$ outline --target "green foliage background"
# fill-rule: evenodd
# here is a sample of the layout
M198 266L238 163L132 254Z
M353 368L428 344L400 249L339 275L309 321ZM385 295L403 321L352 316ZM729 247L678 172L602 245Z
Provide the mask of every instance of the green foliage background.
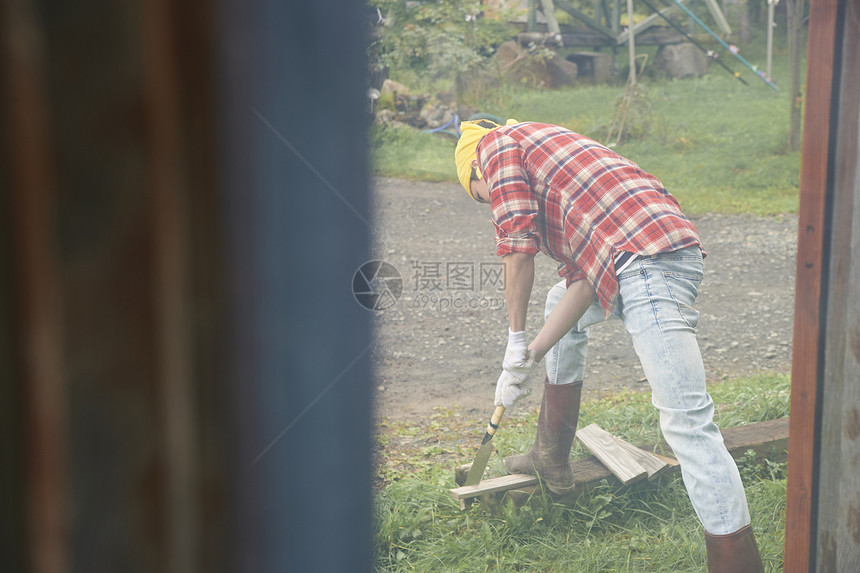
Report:
M800 154L788 150L790 97L787 90L774 91L725 53L721 57L748 82L746 86L714 64L702 78L671 80L648 77L648 65L634 109L625 122L631 134L616 150L659 178L691 215L713 212L767 215L797 212ZM477 99L464 102L476 109L504 117L558 124L605 143L624 89L626 54L626 49L616 55L618 71L614 85L583 84L559 90L531 89L504 83L493 89L483 90ZM444 135L431 135L397 125L375 125L370 134L373 168L376 175L435 181L455 181L453 162L454 139ZM772 77L777 86L785 86L788 81L788 63L784 36L776 35ZM750 44L742 46L742 53L747 60L765 67L765 31L757 28ZM411 78L418 84L430 79L416 68L412 71L392 69L394 79ZM425 58L421 66L441 70L443 66ZM637 50L653 57L656 48L647 46ZM434 76L437 86L453 84L453 75L446 84L439 78ZM449 0L439 3L439 9L456 3ZM488 41L482 49L490 49L493 43Z

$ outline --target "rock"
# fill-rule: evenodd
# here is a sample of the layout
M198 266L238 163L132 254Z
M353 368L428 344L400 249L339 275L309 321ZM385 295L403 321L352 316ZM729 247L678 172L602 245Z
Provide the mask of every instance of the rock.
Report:
M538 61L534 58L530 58L528 51L522 48L518 42L508 41L500 45L496 52L495 58L500 77L511 82L553 88L574 84L578 74L578 69L575 63L567 60L556 54L545 61Z
M654 72L677 79L681 79L695 76L700 77L707 73L709 61L707 56L692 43L662 45L657 52L653 66Z
M576 63L567 60L556 54L547 64L549 81L549 88L556 88L575 84L578 74L578 67Z
M380 91L382 95L391 94L408 95L409 91L407 87L399 83L389 79L386 79L383 83Z
M533 85L537 85L542 74L527 66L525 61L526 53L518 42L510 40L502 43L497 49L495 57L500 77L505 80L516 83L527 83Z
M381 124L385 124L394 122L396 118L396 114L393 110L387 109L382 109L377 112L375 116L375 121Z
M447 124L453 119L454 113L450 107L439 102L433 102L429 103L422 108L420 112L420 116L426 123L428 128L436 128Z

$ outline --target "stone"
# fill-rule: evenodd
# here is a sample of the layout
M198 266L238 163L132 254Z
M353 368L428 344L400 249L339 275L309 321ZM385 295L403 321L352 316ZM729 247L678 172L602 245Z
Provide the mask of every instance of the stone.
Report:
M525 83L536 84L535 71L524 65L525 52L517 41L505 41L497 49L495 56L496 63L498 67L500 77L509 81L517 83Z
M662 45L657 52L653 66L655 73L678 79L693 77L700 77L706 74L708 70L709 58L699 49L691 43Z
M576 63L567 60L557 54L547 62L549 85L550 88L555 88L572 85L575 83L578 76L578 67Z
M386 79L383 83L380 91L382 95L390 94L409 95L409 91L407 87L401 84L390 79Z
M495 57L500 77L510 82L550 88L572 85L576 80L578 73L577 65L556 54L544 62L536 62L534 58L529 58L527 50L523 49L518 42L508 41L501 44L497 49Z

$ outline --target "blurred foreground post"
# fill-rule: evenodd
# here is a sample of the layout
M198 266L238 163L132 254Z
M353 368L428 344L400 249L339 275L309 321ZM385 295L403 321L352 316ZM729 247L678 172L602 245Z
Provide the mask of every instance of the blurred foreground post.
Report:
M812 0L810 4L809 41L801 178L792 374L792 388L787 490L785 552L785 573L856 571L860 565L860 538L855 534L860 526L860 367L860 155L860 61L856 56L860 47L860 7L850 0Z
M0 149L0 555L2 571L68 572L367 571L371 570L370 315L352 298L352 275L369 257L365 31L364 6L344 0L304 3L222 0L45 3L34 0L8 0L0 10Z

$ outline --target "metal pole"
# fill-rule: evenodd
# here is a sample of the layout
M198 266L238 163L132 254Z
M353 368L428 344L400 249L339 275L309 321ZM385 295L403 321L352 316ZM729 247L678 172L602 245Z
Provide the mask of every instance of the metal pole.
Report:
M774 18L774 14L775 6L779 0L768 0L767 43L767 57L766 74L768 78L771 78L772 66L773 33L773 28L775 27Z
M628 22L628 33L629 59L630 69L628 77L628 81L631 87L636 86L636 68L635 45L635 34L633 30L633 0L627 0Z

